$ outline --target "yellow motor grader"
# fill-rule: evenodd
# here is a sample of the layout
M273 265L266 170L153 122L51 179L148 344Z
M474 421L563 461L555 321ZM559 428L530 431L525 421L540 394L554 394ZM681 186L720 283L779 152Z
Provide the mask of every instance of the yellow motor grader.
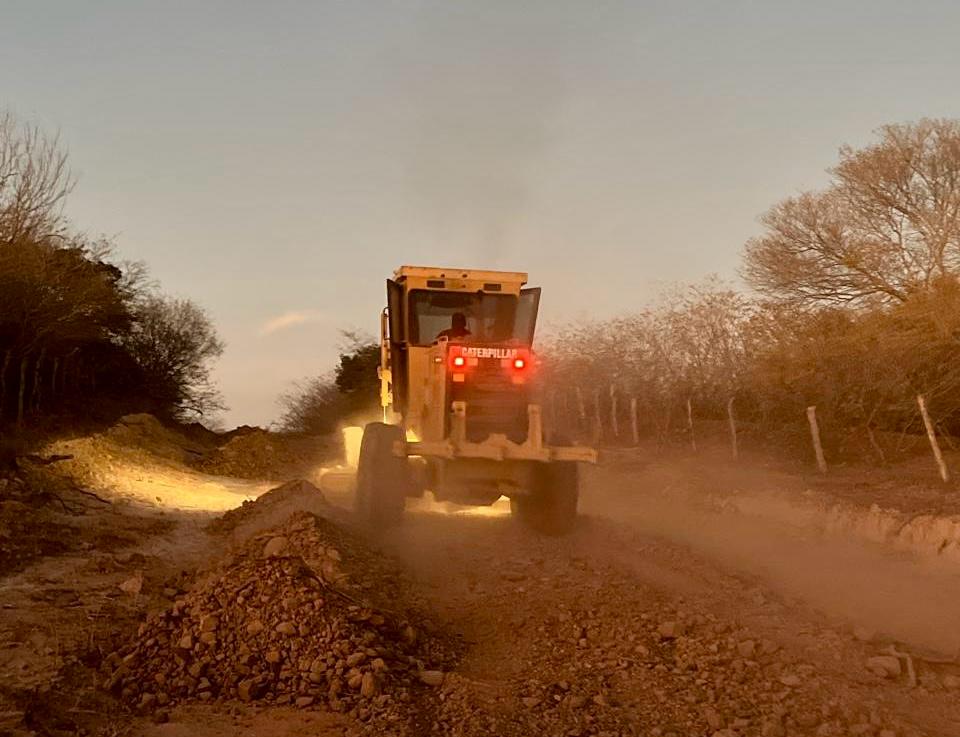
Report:
M531 528L551 535L569 532L576 518L579 492L578 462L596 463L596 449L568 444L558 432L546 432L541 407L537 400L537 364L532 348L541 289L525 287L526 273L426 267L402 266L387 283L387 305L381 316L381 402L384 421L369 423L363 430L356 476L356 510L366 522L378 526L393 524L402 517L406 496L417 496L429 489L437 500L466 505L490 505L502 496L509 496L512 513Z

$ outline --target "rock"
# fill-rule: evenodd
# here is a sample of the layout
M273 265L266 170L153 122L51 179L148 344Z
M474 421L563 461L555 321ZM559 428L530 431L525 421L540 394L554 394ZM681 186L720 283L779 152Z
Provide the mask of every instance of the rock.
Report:
M264 684L255 679L246 679L239 682L237 688L238 697L242 700L247 702L259 699L263 694L265 690Z
M360 692L361 697L370 699L378 693L378 687L375 673L368 671L363 674L361 683Z
M208 645L214 645L217 640L217 636L215 632L204 632L199 637L200 641Z
M311 696L303 696L296 699L296 706L300 708L305 708L310 706L315 702L315 698Z
M879 676L886 678L893 678L898 677L901 673L901 666L900 661L897 657L890 655L879 655L867 659L866 664L867 669Z
M364 652L357 652L352 654L348 657L346 661L346 665L351 668L356 666L363 662L367 657Z
M178 647L185 650L190 650L193 646L193 640L191 634L185 634L178 642Z
M209 615L201 618L200 625L200 632L215 632L219 626L219 618L215 615Z
M873 630L862 626L854 627L853 634L856 640L863 642L871 642L875 637L877 633Z
M661 638L667 640L673 639L682 634L682 626L675 621L665 621L658 626L658 633Z
M246 630L247 634L253 636L258 634L263 631L264 625L258 620L254 620L247 625Z
M125 580L119 584L120 591L132 595L136 595L140 593L142 589L144 580L142 572L138 572L133 576Z
M531 696L529 697L523 697L521 700L522 704L527 708L533 708L540 704L542 700L538 697Z
M265 658L266 661L271 664L276 664L280 662L282 658L281 653L277 650L271 650L266 653Z
M802 681L800 677L794 674L784 674L779 677L779 681L784 685L788 687L797 687L801 685Z
M765 639L761 641L760 651L765 655L771 655L779 650L779 645L775 642L769 639Z
M419 672L419 677L422 683L429 686L437 687L443 684L445 674L443 671L435 670L424 670Z
M943 677L942 682L944 687L948 689L953 690L960 688L960 677L950 674L948 674Z
M710 729L715 731L720 729L723 725L723 721L716 709L710 706L705 706L703 712L704 712L704 716Z
M297 633L297 628L292 622L286 621L278 624L275 629L279 634L288 635L288 636L293 635Z
M270 539L263 548L263 557L266 558L276 557L284 553L289 546L289 542L287 538L283 536L278 536Z
M761 737L785 737L786 731L780 720L768 719L761 725Z
M382 658L376 658L372 660L370 666L373 671L377 673L380 673L388 670L388 667L385 662Z
M756 648L755 642L752 640L745 640L738 643L737 648L739 655L743 658L748 659L752 658L755 652Z
M164 724L168 722L170 718L169 713L163 709L159 709L153 712L152 721L157 724Z

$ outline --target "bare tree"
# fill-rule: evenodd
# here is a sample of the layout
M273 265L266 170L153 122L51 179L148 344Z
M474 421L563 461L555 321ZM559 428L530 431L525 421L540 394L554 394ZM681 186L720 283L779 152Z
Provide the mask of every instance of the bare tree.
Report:
M210 375L210 362L222 354L224 346L207 314L199 306L188 300L149 296L142 299L136 307L132 329L122 339L122 343L141 370L145 391L155 403L158 411L171 413L177 417L202 416L224 408L219 393L213 385Z
M889 303L904 302L915 291L928 288L939 279L960 273L960 120L924 120L914 124L885 126L878 131L879 141L862 149L842 148L831 186L824 192L809 192L777 204L761 218L767 233L747 243L745 258L745 276L758 291L773 298L804 305Z
M19 124L10 113L0 115L0 242L12 245L46 240L64 235L65 225L61 212L63 203L74 186L75 181L67 166L68 157L57 136L49 136L36 126Z

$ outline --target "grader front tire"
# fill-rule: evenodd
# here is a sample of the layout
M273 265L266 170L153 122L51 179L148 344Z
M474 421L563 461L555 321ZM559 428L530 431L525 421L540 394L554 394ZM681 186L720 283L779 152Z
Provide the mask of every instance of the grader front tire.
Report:
M406 458L395 455L393 451L395 443L405 439L402 427L378 422L366 424L361 442L356 485L355 510L362 523L374 528L384 528L398 524L402 520L405 504L405 498L411 485L409 462Z

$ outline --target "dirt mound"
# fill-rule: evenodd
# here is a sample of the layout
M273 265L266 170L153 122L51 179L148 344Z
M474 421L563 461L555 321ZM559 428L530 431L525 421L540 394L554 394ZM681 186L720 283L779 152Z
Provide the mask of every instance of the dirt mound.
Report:
M317 706L348 714L366 723L371 734L404 733L405 706L437 676L429 669L449 664L452 650L436 638L427 635L400 573L387 559L368 549L360 540L328 520L301 511L280 527L251 539L215 573L198 582L193 590L141 625L135 640L107 657L101 667L107 675L107 687L144 713L179 703L240 700L278 705Z
M280 469L297 464L300 460L288 445L267 431L258 428L233 436L228 442L206 456L200 463L201 470L210 474L246 478L274 478L280 473Z
M146 451L163 458L180 461L193 459L204 452L195 443L183 435L166 427L153 415L142 413L125 416L102 434L103 438L119 446Z
M320 489L306 480L293 480L266 492L254 500L245 500L241 506L228 511L211 522L207 529L211 533L219 535L230 536L238 540L243 540L261 531L280 524L292 514L299 511L311 512L329 517L336 515L336 510L327 502Z

